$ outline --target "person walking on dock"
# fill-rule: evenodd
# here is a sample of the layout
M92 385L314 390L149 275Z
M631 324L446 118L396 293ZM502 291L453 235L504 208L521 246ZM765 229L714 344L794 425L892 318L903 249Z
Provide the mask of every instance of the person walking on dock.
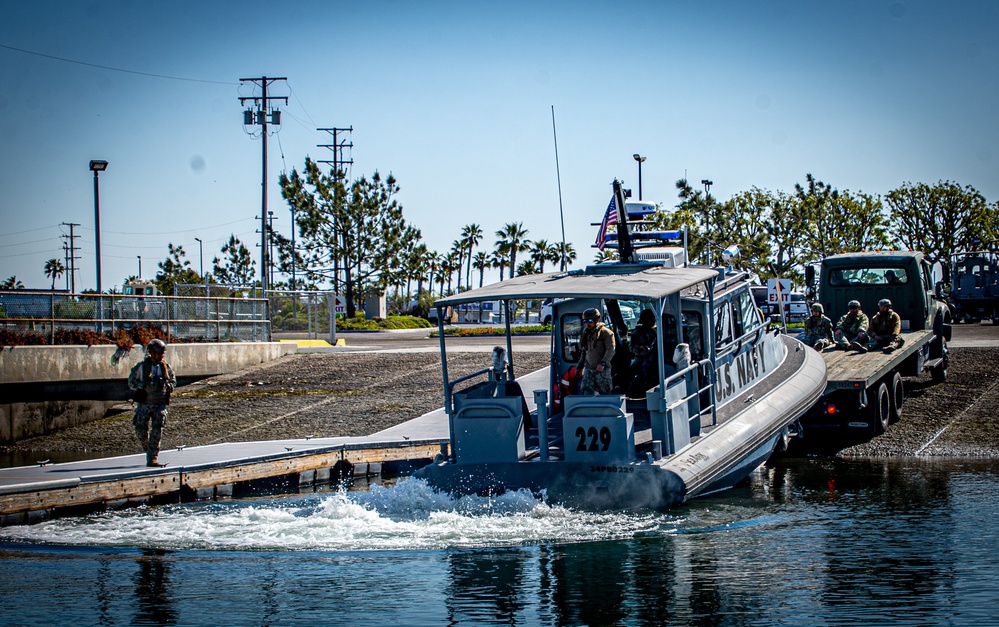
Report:
M584 330L580 340L580 346L584 350L577 368L583 372L580 387L580 395L592 395L597 391L601 394L610 394L612 390L611 361L615 353L616 348L614 334L600 320L600 311L594 307L584 311L582 318L584 325Z
M158 467L166 465L158 461L158 456L163 427L168 413L170 395L176 386L176 378L172 369L164 359L166 346L162 340L154 339L149 341L146 348L147 356L133 367L128 378L129 388L134 391L133 397L137 404L133 420L136 436L146 453L146 465L150 467Z

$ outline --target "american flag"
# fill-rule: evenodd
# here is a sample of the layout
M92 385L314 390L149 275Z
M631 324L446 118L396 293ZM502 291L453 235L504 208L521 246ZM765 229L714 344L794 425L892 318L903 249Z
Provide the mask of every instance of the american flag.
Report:
M602 251L605 246L607 232L609 227L617 224L618 218L618 212L617 212L615 199L613 195L607 208L598 232L595 244L597 245L598 249Z

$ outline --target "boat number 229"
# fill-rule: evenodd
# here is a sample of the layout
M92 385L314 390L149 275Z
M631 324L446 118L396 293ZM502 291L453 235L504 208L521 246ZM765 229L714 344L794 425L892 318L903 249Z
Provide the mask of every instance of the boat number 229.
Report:
M574 432L578 442L576 449L578 451L607 451L611 442L611 432L609 428L605 426L598 430L595 426L591 426L587 429L579 425Z

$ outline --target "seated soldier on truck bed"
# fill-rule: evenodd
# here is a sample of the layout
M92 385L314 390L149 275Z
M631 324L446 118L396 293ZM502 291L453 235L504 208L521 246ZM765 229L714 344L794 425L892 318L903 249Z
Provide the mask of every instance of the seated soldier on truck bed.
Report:
M901 327L901 320L899 314L891 309L892 302L886 298L879 301L879 311L870 322L869 335L870 339L866 346L869 351L883 348L885 352L891 352L903 345L904 339L900 337Z
M869 339L867 333L869 322L867 316L861 311L859 301L851 300L848 304L848 313L841 316L836 326L835 335L836 347L843 350L853 349L866 352L864 345Z
M824 315L824 309L821 303L816 302L811 305L811 315L805 322L804 331L798 335L798 339L807 345L819 351L823 350L834 345L832 324L830 319Z

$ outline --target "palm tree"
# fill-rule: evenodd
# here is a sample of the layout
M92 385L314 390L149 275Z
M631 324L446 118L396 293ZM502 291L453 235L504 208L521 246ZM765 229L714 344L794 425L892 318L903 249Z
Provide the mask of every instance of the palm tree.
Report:
M452 279L455 272L459 270L458 279L460 284L460 277L461 261L460 252L452 250L451 252L444 257L443 266L443 272L447 273L448 293L452 293Z
M485 269L492 266L488 254L483 251L480 251L475 254L473 262L475 269L479 270L480 276L479 287L483 287Z
M549 244L544 238L531 243L529 248L531 259L537 266L538 273L545 273L545 261L557 261L557 246L553 244Z
M0 289L11 290L19 290L24 289L24 284L14 275L12 275L1 284L0 285Z
M571 243L562 242L556 245L556 259L553 261L558 261L560 265L560 271L565 271L568 267L577 258L577 254Z
M490 258L491 260L492 267L500 269L499 281L502 282L504 279L504 271L508 263L508 247L506 241L496 241L496 247Z
M514 271L517 267L516 262L517 253L526 250L531 243L526 238L528 231L523 228L523 223L518 222L506 224L503 229L496 231L496 235L500 238L496 243L498 245L505 242L509 256L509 266L511 269L511 278L513 277Z
M466 242L462 239L452 241L452 247L450 253L459 269L463 269L463 262ZM457 291L461 292L462 274L459 270L457 280ZM449 292L450 290L450 278L449 280Z
M45 277L46 276L51 278L51 288L54 292L54 285L56 280L65 272L65 268L62 262L56 258L52 258L45 263L44 268Z
M426 259L428 255L428 251L427 246L423 243L412 248L405 258L404 267L406 279L406 296L407 308L411 297L411 283L413 279L417 279L417 301L422 292L422 288L427 269L426 264Z
M482 228L478 225L473 223L465 226L462 231L462 237L466 245L465 247L468 253L468 260L465 283L467 288L471 288L470 277L471 271L473 264L473 248L481 242L483 235Z
M440 254L436 252L432 252L427 255L427 262L429 273L428 282L431 292L433 291L433 285L436 277L440 276L439 270L440 270L442 258Z
M616 250L606 249L597 252L594 257L594 263L598 264L603 262L617 260L618 258L618 254Z

